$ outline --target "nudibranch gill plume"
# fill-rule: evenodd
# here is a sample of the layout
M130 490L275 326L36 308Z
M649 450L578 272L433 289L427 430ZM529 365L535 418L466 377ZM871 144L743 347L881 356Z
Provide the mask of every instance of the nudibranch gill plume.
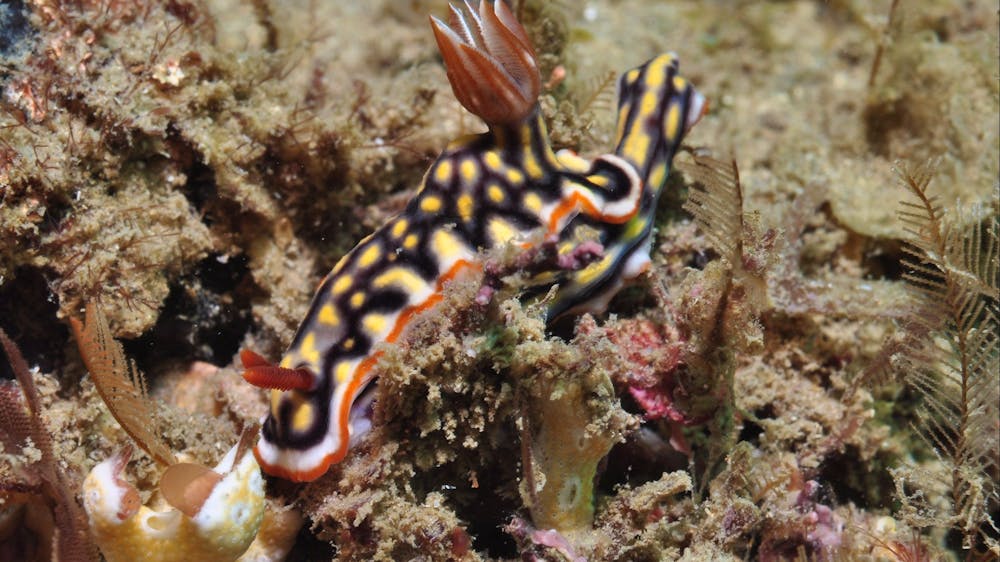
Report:
M484 252L512 243L527 252L543 244L556 244L560 253L572 251L569 233L582 224L597 231L603 254L580 271L553 271L549 285L560 283L556 298L550 305L550 318L565 312L601 307L625 281L638 275L646 265L656 203L672 158L683 137L703 113L704 101L678 74L674 55L662 55L621 77L616 153L586 160L569 151L553 152L537 103L541 88L535 53L525 31L504 2L481 2L477 11L466 2L466 14L452 6L449 25L431 16L431 24L455 97L489 126L488 132L453 141L428 170L417 193L404 210L346 254L320 284L309 311L278 366L250 351L241 352L246 381L271 391L270 407L254 454L265 472L294 481L312 481L345 457L352 439L352 410L357 410L381 352L375 347L381 342L395 342L417 314L433 307L442 299L442 290L449 281L482 270Z

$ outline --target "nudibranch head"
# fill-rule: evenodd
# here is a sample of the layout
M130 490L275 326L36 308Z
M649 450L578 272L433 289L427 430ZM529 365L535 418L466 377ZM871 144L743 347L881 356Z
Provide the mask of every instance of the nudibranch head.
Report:
M264 513L264 483L257 463L246 447L238 444L231 449L214 469L184 463L169 467L161 483L161 489L170 507L162 512L141 505L137 490L120 476L130 457L130 451L118 454L95 466L84 481L83 490L84 506L88 514L93 535L103 555L109 562L138 560L190 562L196 560L235 560L247 550L260 528Z
M466 14L451 5L450 27L431 15L431 24L446 67L448 77L455 95L462 105L490 125L502 125L520 122L531 114L539 94L541 83L534 50L523 27L502 0L497 0L491 5L484 0L480 1L478 15L469 2L465 0Z

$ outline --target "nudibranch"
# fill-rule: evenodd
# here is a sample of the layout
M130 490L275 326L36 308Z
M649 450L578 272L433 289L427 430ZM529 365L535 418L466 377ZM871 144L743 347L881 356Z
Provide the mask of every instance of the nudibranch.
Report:
M682 137L702 113L702 99L677 74L676 58L666 54L624 75L619 106L618 151L588 161L568 151L553 152L537 103L541 85L534 51L525 31L503 1L481 2L478 11L466 2L466 14L452 6L449 25L431 16L431 24L455 97L489 126L488 132L453 141L425 174L418 193L405 209L343 257L319 286L310 309L278 366L250 351L241 352L247 382L271 390L270 407L254 452L264 472L294 481L314 480L346 455L351 442L354 416L380 355L376 344L396 341L417 314L438 304L447 282L482 270L484 252L513 243L527 252L549 243L563 255L574 251L568 233L582 224L595 229L606 252L589 267L573 273L553 272L552 282L564 284L552 306L553 315L587 306L592 299L607 299L625 279L637 276L647 262L653 211L671 159Z
M138 491L120 476L130 457L130 451L117 454L94 467L85 480L83 487L83 499L93 535L105 559L109 562L141 560L155 562L234 561L248 549L260 528L264 515L264 481L248 443L241 447L239 443L229 451L214 469L188 463L180 463L168 467L161 479L160 490L169 508L160 511L141 505Z

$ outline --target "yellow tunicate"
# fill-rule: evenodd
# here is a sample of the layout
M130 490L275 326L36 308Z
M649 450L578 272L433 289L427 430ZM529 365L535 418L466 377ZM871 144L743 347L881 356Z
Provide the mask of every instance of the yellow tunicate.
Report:
M83 504L90 522L91 533L105 560L109 562L130 562L136 560L151 562L190 562L204 560L223 562L234 561L245 552L257 534L264 516L264 482L254 455L245 451L241 458L235 458L240 447L234 446L212 471L222 476L192 518L174 506L160 512L141 505L137 507L129 504L128 499L137 497L137 490L123 479L121 471L125 463L120 457L113 457L95 466L83 483Z

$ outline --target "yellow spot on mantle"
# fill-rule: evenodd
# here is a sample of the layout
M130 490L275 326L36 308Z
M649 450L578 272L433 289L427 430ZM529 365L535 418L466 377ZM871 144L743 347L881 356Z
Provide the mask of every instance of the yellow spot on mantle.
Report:
M539 178L544 174L534 154L530 149L526 149L524 156L524 167L529 177L534 178Z
M484 154L484 161L487 167L492 170L496 172L500 170L502 166L502 161L498 153L494 151L490 151Z
M458 213L462 220L467 222L471 220L472 217L474 204L473 199L468 193L463 193L457 200L457 207Z
M409 225L409 221L404 218L399 218L393 225L391 229L391 233L394 237L398 238L402 236L405 232Z
M336 310L332 304L326 303L320 310L318 318L320 323L331 326L337 326L339 323L339 318Z
M494 218L489 221L488 228L491 237L494 243L498 245L504 244L516 237L518 232L510 222L499 218Z
M418 275L406 268L402 267L396 267L388 270L375 277L372 284L377 289L383 289L392 286L398 287L409 293L415 293L421 290L425 285L424 280Z
M450 181L452 174L452 166L450 161L444 160L438 164L434 171L434 177L437 182L444 183Z
M356 291L350 298L350 305L355 308L360 308L363 304L365 300L365 295L363 291Z
M509 168L506 173L506 177L509 183L516 187L522 183L524 179L523 174L518 170L514 168Z
M640 112L639 119L643 121L655 112L658 100L657 92L650 90L644 93L641 99L640 106Z
M381 254L381 249L377 243L370 243L362 252L358 260L359 267L364 268L370 267L372 265L377 261Z
M536 214L540 213L543 205L542 201L539 195L532 192L528 192L524 197L524 206L531 212Z
M334 373L337 384L343 384L351 378L353 371L351 363L344 361L337 363Z
M273 416L278 417L280 410L281 400L283 393L282 391L274 389L270 390L270 411Z
M605 188L607 187L610 181L608 177L603 175L596 174L586 177L592 183L600 187Z
M304 403L298 404L292 417L292 428L297 431L302 432L311 427L315 417L315 411L313 405L305 401Z
M490 200L496 203L502 203L505 196L503 190L499 186L492 182L487 189L487 194Z
M367 314L362 320L363 327L375 337L380 336L385 330L388 324L388 320L385 315L379 314Z
M303 359L313 365L317 365L319 362L319 352L315 346L316 338L314 333L309 333L304 338L299 348L299 352Z
M472 158L465 158L460 165L460 173L463 181L467 183L472 183L476 178L478 174L478 169L476 164Z
M664 132L666 139L670 142L677 138L679 133L680 115L680 109L679 104L674 103L669 106L667 117L664 126Z
M435 196L426 196L421 199L420 206L421 209L426 212L438 212L441 208L441 201L439 197Z
M333 295L337 296L342 294L346 292L350 287L352 283L352 277L349 275L342 275L336 279L333 285L332 290Z
M459 238L449 230L441 229L437 229L433 234L431 238L431 245L434 253L441 263L448 263L460 258L463 248L463 244Z
M648 153L650 145L650 137L644 132L638 129L634 129L628 137L625 142L623 151L625 156L633 162L643 165L647 163L649 157Z

